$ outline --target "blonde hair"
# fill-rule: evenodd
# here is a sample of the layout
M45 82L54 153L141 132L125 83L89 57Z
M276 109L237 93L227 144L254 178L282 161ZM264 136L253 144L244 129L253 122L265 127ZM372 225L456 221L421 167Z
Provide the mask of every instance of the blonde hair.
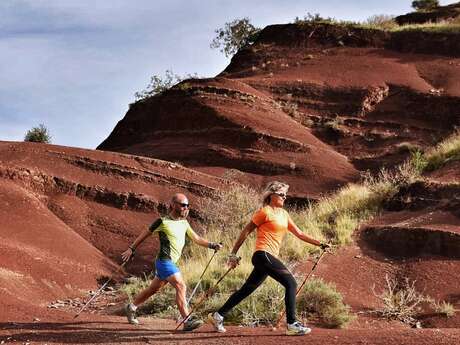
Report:
M271 181L273 182L268 183L264 190L262 197L263 204L264 206L270 203L270 196L275 193L283 193L287 194L289 187L289 185L285 183L277 181Z

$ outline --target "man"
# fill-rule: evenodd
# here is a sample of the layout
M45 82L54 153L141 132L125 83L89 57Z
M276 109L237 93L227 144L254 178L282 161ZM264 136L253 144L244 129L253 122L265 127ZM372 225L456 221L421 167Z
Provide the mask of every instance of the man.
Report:
M186 234L194 242L201 246L217 250L222 248L221 244L208 241L195 233L186 219L189 212L189 203L187 198L184 194L178 193L173 196L170 206L168 216L162 217L153 222L150 227L140 234L136 239L122 255L123 260L126 261L133 255L137 247L148 237L154 233L158 233L160 242L160 249L155 264L156 274L149 287L140 292L135 298L133 302L126 305L126 313L129 323L134 324L140 323L136 317L136 309L150 297L160 290L163 286L169 283L176 289L176 302L180 313L183 319L189 314L186 298L186 286L179 269L176 264L181 255L185 242ZM201 325L203 321L191 316L184 323L184 331L191 331Z

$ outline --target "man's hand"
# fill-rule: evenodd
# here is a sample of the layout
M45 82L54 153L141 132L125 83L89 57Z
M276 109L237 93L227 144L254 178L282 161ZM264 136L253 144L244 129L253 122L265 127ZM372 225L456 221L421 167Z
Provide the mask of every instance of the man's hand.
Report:
M208 248L212 249L216 251L218 251L223 248L223 244L222 243L210 242L209 241Z
M229 254L227 261L227 265L232 268L236 268L239 264L241 258L237 256L238 255L231 253L233 254Z
M128 249L121 254L124 263L128 261L134 256L135 252L130 246Z
M331 245L327 243L324 242L319 245L319 246L322 250L326 250L331 248Z

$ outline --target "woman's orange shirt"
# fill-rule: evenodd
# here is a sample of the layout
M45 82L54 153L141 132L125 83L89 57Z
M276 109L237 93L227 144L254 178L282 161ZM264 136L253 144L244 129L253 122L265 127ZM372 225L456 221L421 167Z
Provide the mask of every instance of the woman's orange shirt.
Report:
M275 256L278 256L281 243L288 229L289 215L287 211L282 208L273 208L268 205L262 208L255 213L252 218L252 222L257 226L257 234L255 247L255 251L261 250L262 251L266 251Z

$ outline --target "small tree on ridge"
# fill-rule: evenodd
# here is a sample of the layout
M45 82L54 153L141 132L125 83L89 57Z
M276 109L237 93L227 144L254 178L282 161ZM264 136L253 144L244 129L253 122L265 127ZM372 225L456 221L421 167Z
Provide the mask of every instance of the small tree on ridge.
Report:
M24 141L28 142L32 142L47 143L47 144L51 143L51 136L48 129L42 124L38 124L40 125L38 127L34 127L30 130L28 130L25 136Z
M426 11L431 10L439 6L439 1L437 0L416 0L412 2L412 7L418 11Z
M215 30L216 36L212 41L210 45L211 48L221 48L220 51L224 53L227 58L233 55L240 49L253 43L257 37L258 33L260 32L260 28L257 28L251 24L249 18L246 17L241 19L236 19L230 22L225 23L224 27Z

